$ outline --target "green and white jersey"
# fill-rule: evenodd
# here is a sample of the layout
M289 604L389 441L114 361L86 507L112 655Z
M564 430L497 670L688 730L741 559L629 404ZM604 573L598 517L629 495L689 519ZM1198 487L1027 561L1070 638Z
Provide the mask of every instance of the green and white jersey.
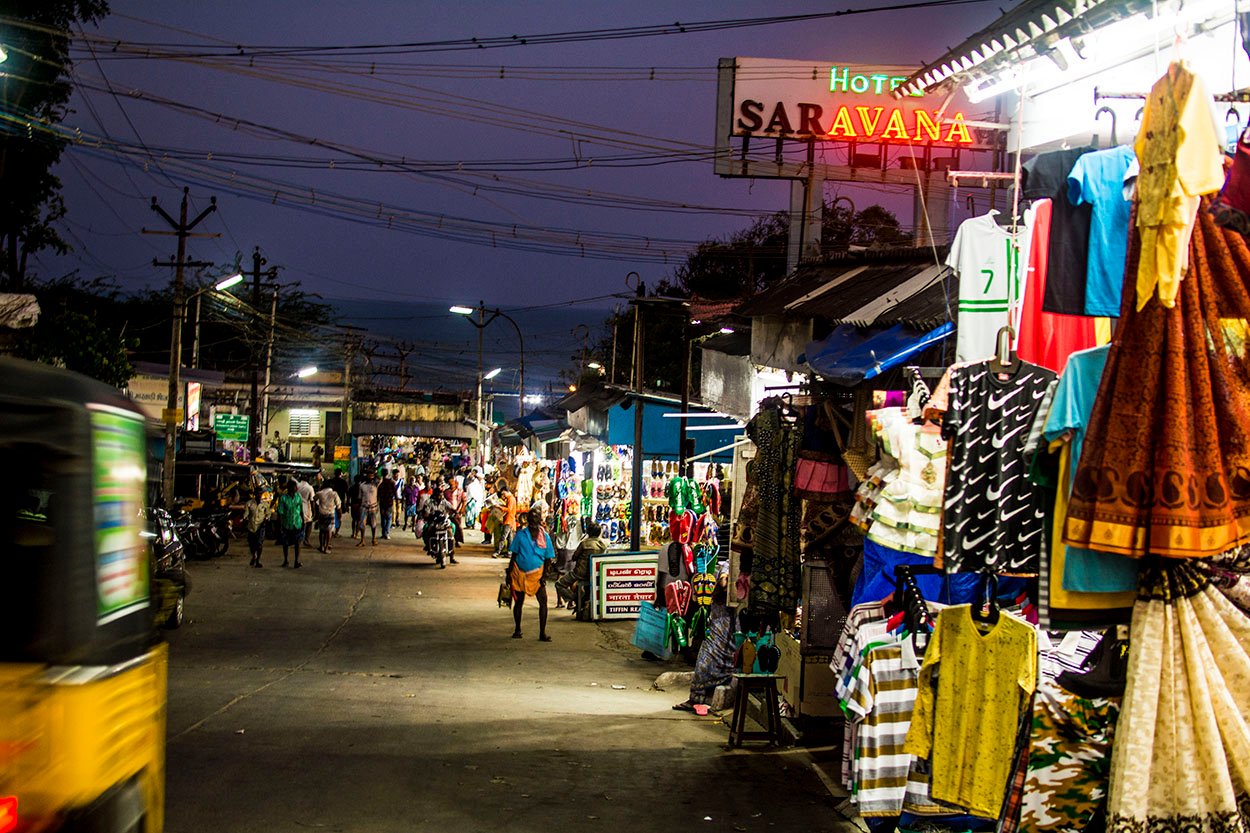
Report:
M1027 243L1030 234L1026 223L1019 224L1014 238L1010 229L999 225L994 219L995 211L968 220L960 224L946 262L959 276L960 284L957 327L957 362L982 361L994 355L998 330L1009 324L1015 326L1024 293L1028 260Z

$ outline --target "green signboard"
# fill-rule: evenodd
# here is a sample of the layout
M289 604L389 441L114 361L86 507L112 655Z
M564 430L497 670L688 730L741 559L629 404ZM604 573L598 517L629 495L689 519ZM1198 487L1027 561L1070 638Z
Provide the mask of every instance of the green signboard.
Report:
M142 537L146 469L144 424L142 419L129 412L94 404L91 416L93 447L93 493L98 601L98 623L103 624L147 605L149 570L146 544Z
M214 426L218 439L224 441L247 442L249 438L250 424L250 415L217 413L214 418Z

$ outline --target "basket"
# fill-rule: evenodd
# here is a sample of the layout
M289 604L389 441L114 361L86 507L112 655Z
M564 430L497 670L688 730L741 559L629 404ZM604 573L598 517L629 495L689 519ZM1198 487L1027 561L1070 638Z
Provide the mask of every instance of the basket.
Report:
M651 603L644 602L641 606L631 643L640 649L656 655L663 659L669 658L671 654L668 642L668 625L669 615L666 611L658 609Z

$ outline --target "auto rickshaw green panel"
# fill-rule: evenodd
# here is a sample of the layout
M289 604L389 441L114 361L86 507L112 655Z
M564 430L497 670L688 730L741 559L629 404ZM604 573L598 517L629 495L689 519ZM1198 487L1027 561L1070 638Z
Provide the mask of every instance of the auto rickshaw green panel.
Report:
M0 358L0 459L8 473L0 481L0 585L10 588L6 603L0 606L0 662L33 662L52 665L109 665L142 655L155 640L148 607L148 571L145 545L141 537L145 474L145 425L142 413L114 388L79 375L38 363Z

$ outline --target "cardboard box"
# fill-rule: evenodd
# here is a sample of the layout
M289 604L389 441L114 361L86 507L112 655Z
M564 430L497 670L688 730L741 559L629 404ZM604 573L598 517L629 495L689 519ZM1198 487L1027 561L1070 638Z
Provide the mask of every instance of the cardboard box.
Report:
M840 716L841 710L834 689L834 673L829 667L830 657L813 655L802 656L800 643L787 633L783 632L776 635L775 643L780 650L781 656L777 673L786 677L779 681L779 690L784 698L800 715L816 717Z

